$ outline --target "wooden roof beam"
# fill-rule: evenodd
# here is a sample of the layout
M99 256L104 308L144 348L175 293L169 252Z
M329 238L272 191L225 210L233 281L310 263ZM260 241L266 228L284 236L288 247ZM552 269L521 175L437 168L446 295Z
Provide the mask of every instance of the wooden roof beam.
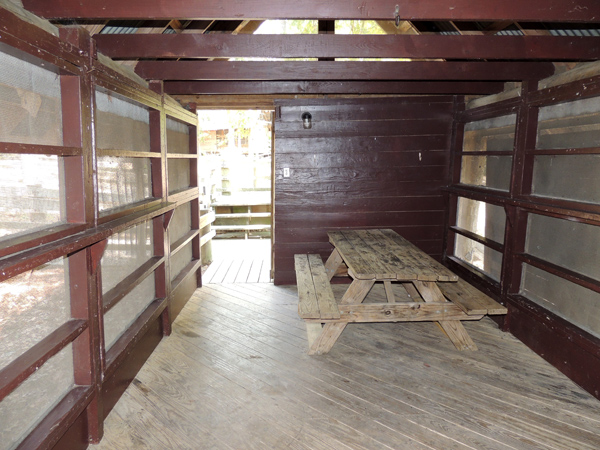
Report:
M458 81L454 82L438 81L395 81L357 82L339 81L333 82L303 81L168 81L164 83L165 92L169 94L184 95L294 95L317 94L358 94L362 95L377 94L443 94L486 95L498 93L504 89L504 82L472 81Z
M475 2L471 0L438 0L399 2L395 0L330 0L325 2L321 0L282 0L274 1L252 0L159 0L96 0L92 2L77 0L23 0L24 7L40 16L51 19L194 19L245 20L286 19L305 19L328 20L344 19L359 20L394 20L396 15L396 5L400 4L399 15L404 20L449 21L490 21L571 22L600 22L600 3L596 0L504 0Z
M98 49L108 56L117 59L231 58L236 57L293 58L388 58L435 59L439 58L465 60L524 60L579 61L600 59L600 37L518 36L457 36L423 35L268 35L183 34L143 35L127 34L99 35L95 36Z
M278 81L313 81L336 80L353 81L376 80L403 81L416 80L448 80L517 81L528 79L541 79L554 74L554 67L551 63L531 62L439 62L435 61L419 62L388 62L294 61L155 61L140 61L135 70L142 78L158 80L215 80Z

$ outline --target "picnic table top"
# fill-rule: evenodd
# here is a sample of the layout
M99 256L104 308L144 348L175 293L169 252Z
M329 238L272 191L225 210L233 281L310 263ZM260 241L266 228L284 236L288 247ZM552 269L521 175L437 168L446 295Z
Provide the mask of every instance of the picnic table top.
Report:
M367 230L341 230L328 232L330 241L338 251L354 277L358 279L368 280L433 281L454 282L458 280L458 276L412 244L391 229L371 229Z

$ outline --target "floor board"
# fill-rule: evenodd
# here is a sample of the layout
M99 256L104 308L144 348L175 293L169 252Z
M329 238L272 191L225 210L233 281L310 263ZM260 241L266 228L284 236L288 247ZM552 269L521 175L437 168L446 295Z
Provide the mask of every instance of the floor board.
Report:
M381 449L434 450L591 450L600 448L600 403L510 335L502 332L490 319L464 323L480 350L476 352L458 352L434 323L386 324L350 324L328 355L308 356L304 323L297 315L296 286L277 286L267 283L214 283L199 289L177 318L172 335L162 341L105 422L105 439L93 450L140 449L221 449L376 450ZM385 296L382 286L376 285L365 301L381 301ZM397 300L406 299L402 286L394 286ZM347 285L333 285L334 293L340 298Z
M270 283L271 253L271 239L213 239L211 243L213 259L212 263L207 267L203 268L203 284L257 283Z

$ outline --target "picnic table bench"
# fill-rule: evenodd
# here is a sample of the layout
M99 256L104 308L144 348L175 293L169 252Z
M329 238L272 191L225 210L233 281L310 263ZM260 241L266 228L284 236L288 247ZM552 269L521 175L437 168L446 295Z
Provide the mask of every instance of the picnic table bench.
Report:
M458 350L478 350L462 324L462 320L478 320L486 315L506 314L506 308L463 280L392 230L347 230L329 232L329 238L335 248L324 265L319 255L295 255L295 267L297 278L299 301L299 315L306 322L309 345L309 355L327 353L335 343L348 323L427 321L437 322ZM347 265L349 275L354 279L340 300L336 301L329 281L342 263ZM387 303L362 303L376 281L384 283ZM409 302L396 302L391 283L400 281L413 301Z

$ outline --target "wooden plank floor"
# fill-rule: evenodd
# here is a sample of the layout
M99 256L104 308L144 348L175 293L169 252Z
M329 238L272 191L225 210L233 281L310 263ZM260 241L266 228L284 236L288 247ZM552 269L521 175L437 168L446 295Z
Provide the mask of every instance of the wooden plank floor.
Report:
M458 352L433 323L391 324L350 324L328 355L307 357L306 329L297 314L296 286L278 287L268 284L210 284L197 291L174 323L172 336L164 339L106 420L104 441L93 450L140 449L308 449L509 450L596 450L600 448L600 404L510 335L500 331L490 319L464 323L480 350L476 352ZM383 286L375 286L367 300L383 300ZM333 285L338 298L347 286ZM395 287L396 298L402 299L403 289Z
M213 239L212 246L214 260L203 274L203 284L237 283L270 283L271 256L271 239L250 239L246 240L220 239Z

